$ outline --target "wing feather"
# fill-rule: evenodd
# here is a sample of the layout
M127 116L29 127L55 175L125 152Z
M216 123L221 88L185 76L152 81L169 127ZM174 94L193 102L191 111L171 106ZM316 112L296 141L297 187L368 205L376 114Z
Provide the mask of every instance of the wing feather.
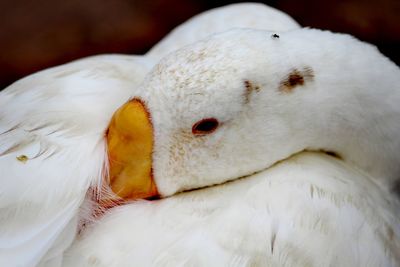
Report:
M59 261L63 251L71 243L78 224L79 208L85 200L86 193L90 187L99 185L102 180L106 155L104 133L114 111L134 94L137 86L152 64L141 57L110 55L93 57L43 71L18 81L0 93L0 266L34 266L40 262L46 263Z

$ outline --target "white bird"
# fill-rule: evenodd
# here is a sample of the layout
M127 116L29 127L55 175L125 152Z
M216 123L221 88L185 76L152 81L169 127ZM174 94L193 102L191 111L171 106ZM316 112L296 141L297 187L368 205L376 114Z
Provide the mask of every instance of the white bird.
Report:
M125 151L117 147L127 143L120 139L116 141L115 135L125 136L130 130L124 126L132 105L138 104L136 100L128 102L115 113L112 122L122 122L118 127L111 123L112 135L108 135L111 174L110 187L116 194L128 199L137 192L170 196L182 191L218 184L265 170L280 161L278 166L243 180L216 188L203 189L152 202L140 202L111 211L81 235L67 254L66 266L127 266L310 266L400 266L400 203L391 189L398 181L400 137L400 90L397 80L400 70L374 47L346 35L310 29L301 29L283 33L241 29L220 34L181 49L163 59L152 70L141 85L141 90L146 92L139 104L147 110L155 145L143 155L153 167L151 174L148 163L144 168L131 166ZM128 178L124 172L143 173L143 168L148 171L133 186L122 192L115 183ZM328 151L337 155L339 160L318 154L304 154L288 159L303 150ZM151 184L147 189L140 185Z
M181 47L195 42L213 34L223 32L235 28L248 28L275 31L286 31L300 28L300 25L292 18L284 12L260 3L237 3L209 10L195 16L177 27L153 47L146 55L155 59L159 59L171 52L176 50Z
M138 202L112 209L107 215L84 232L66 253L64 267L96 266L101 267L128 266L297 266L333 266L354 267L400 266L400 224L398 212L400 205L373 183L370 178L362 172L338 159L319 153L303 152L278 164L263 172L229 183L176 195L159 201Z
M154 63L150 56L142 57L109 55L89 58L40 72L17 82L4 90L0 94L0 168L3 172L0 178L0 266L15 266L56 265L57 261L61 261L63 250L69 246L75 235L78 225L85 223L92 211L90 205L94 196L89 189L100 191L106 175L108 165L104 135L113 112L131 97L142 97L137 86ZM206 15L192 27L198 27L207 21L207 17L213 18L227 12L242 15L232 25L214 19L214 28L220 30L224 27L258 25L276 27L280 29L291 28L295 23L283 13L273 12L268 8L253 4L242 4L235 7L221 8ZM173 50L188 42L193 42L214 31L213 29L208 29L188 39L181 38L175 43L168 41L160 46L157 57L162 57L162 51ZM243 17L243 11L254 11L258 22L254 24ZM101 205L106 207L113 199L103 197ZM186 26L179 32L183 35L191 31L191 27ZM81 207L87 207L88 211L78 212ZM251 6L257 6L262 12L254 10Z

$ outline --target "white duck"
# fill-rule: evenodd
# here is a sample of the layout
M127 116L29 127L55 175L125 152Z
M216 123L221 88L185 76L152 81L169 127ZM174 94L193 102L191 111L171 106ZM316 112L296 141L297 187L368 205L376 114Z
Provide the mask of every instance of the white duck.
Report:
M0 266L33 266L39 263L55 266L55 261L60 261L63 251L72 242L77 225L83 221L86 216L78 213L78 208L90 202L91 194L86 195L89 187L100 188L105 173L104 164L106 156L104 133L113 112L131 96L141 96L137 86L147 71L154 65L154 61L148 57L110 55L89 58L40 72L17 82L0 93L0 168L3 173L0 178L0 210ZM271 24L283 30L293 28L294 22L281 12L282 19L266 7L264 16L274 15L267 21L258 17L264 26ZM249 20L242 15L235 26L248 27ZM174 50L173 45L169 40L167 45L161 45L160 51ZM192 29L186 26L184 30L178 31L183 35ZM212 13L212 17L224 12L224 8ZM196 36L191 36L185 43L195 41ZM247 10L246 5L238 5L237 9ZM193 27L198 27L200 23L195 23ZM231 27L225 22L223 27ZM183 45L181 41L176 46ZM229 7L230 13L234 9Z
M154 138L154 146L147 153L154 172L140 177L152 185L145 189L151 195L170 196L178 192L225 182L266 169L280 161L284 162L266 171L230 184L186 193L158 201L136 203L113 210L78 239L67 254L66 266L277 266L400 266L400 205L396 196L388 191L397 181L399 171L400 89L397 82L400 72L398 67L379 53L376 48L346 35L308 29L301 29L285 33L250 30L232 30L181 49L163 59L148 75L140 89L146 92L139 105L146 107ZM134 100L125 104L113 117L113 122L122 122L108 137L111 174L111 188L122 197L130 197L129 193L116 190L115 181L127 179L123 171L141 172L142 168L132 168L129 161L112 161L121 154L114 137L121 128L121 137L130 131L123 122L130 113L129 108L138 101ZM313 153L303 153L288 160L293 155L304 150L329 151L338 155L340 159Z

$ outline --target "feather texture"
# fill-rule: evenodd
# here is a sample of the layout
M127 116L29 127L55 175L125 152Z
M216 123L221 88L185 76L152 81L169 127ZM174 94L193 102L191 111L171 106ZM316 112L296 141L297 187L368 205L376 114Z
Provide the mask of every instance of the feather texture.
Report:
M54 244L66 248L73 239L68 238L61 240L57 238L61 235L74 236L76 231L78 211L85 198L89 186L97 187L102 182L106 153L104 134L113 112L135 93L136 87L152 64L150 60L132 56L109 55L84 59L37 73L15 83L0 93L0 169L2 169L0 195L0 260L2 266L35 266ZM59 254L58 249L53 246L51 254Z
M113 112L122 104L132 96L139 97L144 90L138 90L138 85L154 63L149 58L130 56L109 55L88 58L43 71L18 81L0 93L0 169L5 170L0 177L1 186L0 191L0 265L34 266L40 263L41 266L57 266L62 260L62 252L72 241L79 226L91 220L94 207L87 192L90 187L99 190L107 169L106 150L103 136ZM256 14L264 17L260 25L266 23L272 27L286 23L290 26L298 25L285 14L257 4L244 4L221 9L205 14L200 21L184 26L182 36L205 23L209 26L208 18L213 17L217 18L224 14L244 14L243 9L255 11L256 7L264 9ZM207 29L185 40L175 37L158 47L159 52L151 52L155 59L189 42L196 41L207 35L213 33L215 29ZM227 25L218 19L212 21L218 30L223 30ZM255 25L256 21L251 22L247 19L241 19L239 25Z
M400 140L397 133L400 128L398 103L400 98L397 81L400 69L372 47L349 36L309 29L298 29L298 24L285 15L256 3L221 12L217 10L198 17L179 28L144 57L110 55L88 58L38 73L19 81L0 93L0 169L5 170L0 177L0 266L88 266L338 266L399 266L400 260L399 200L387 191L398 180ZM109 210L105 216L86 228L74 242L79 226L92 219L91 189L100 190L107 172L107 157L104 133L115 110L133 96L142 99L151 116L155 142L152 157L155 182L162 196L169 196L181 191L222 183L263 170L258 174L226 184L185 193L154 202L139 201ZM223 33L185 47L166 57L144 78L154 64L149 58L159 58L179 47L214 32L233 27L256 27L252 19L243 18L238 25L229 23L210 28L207 18L237 17L241 7L263 17L264 12L281 15L273 29L283 32L238 29ZM218 123L218 129L207 135L194 135L191 126L210 118ZM336 152L342 160L319 153L299 152L304 150L324 150ZM264 30L268 20L260 20L258 25ZM186 35L197 28L198 35Z
M114 209L79 238L75 242L66 255L64 266L150 266L298 266L400 266L400 231L399 202L385 193L375 185L367 174L336 158L319 153L304 152L255 175L222 185L184 193L158 201L142 201Z
M287 31L300 28L299 24L292 18L285 13L276 9L260 3L237 3L213 9L202 13L195 16L177 27L153 47L146 55L153 58L158 59L184 46L195 42L205 38L213 34L220 33L235 28L247 28L268 30L275 31Z

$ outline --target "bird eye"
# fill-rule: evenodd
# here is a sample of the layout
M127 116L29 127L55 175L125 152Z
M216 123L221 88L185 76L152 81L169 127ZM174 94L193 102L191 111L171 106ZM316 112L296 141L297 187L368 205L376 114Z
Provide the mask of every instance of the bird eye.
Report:
M219 124L218 120L214 118L205 118L207 119L203 119L195 123L192 128L192 133L195 135L204 135L209 134L215 131L217 128Z

